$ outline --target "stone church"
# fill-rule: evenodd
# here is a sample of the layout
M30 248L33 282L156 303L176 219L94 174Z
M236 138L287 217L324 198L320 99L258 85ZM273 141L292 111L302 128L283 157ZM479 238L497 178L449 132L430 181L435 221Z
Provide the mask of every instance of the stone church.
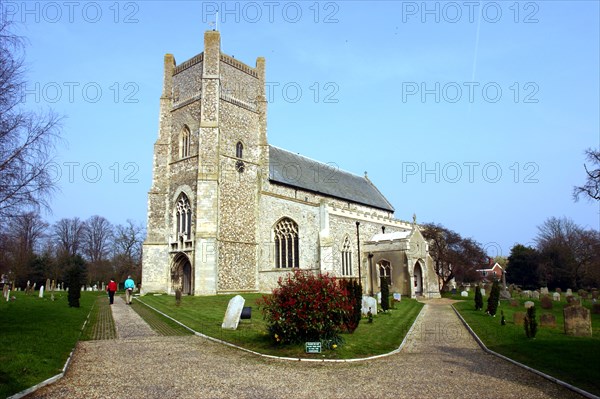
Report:
M235 292L267 292L275 287L279 278L296 269L327 273L343 278L361 278L365 293L378 292L382 276L390 282L390 291L409 296L439 297L438 282L427 245L416 224L393 219L394 208L366 176L358 176L269 144L267 138L267 100L265 94L265 58L258 57L253 68L221 52L219 31L207 31L204 37L204 52L178 65L171 53L164 57L163 91L160 100L159 133L154 148L152 185L148 195L147 237L143 246L142 293L173 293L178 289L189 295L204 295Z

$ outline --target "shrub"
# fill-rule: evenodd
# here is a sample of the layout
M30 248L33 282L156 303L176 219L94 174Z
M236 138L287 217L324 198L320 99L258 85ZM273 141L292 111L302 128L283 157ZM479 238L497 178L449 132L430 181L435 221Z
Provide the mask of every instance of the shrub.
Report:
M481 294L480 286L478 285L475 289L475 309L477 310L481 310L483 307L483 298Z
M353 333L358 326L362 316L361 312L362 304L362 287L358 281L352 280L341 280L340 284L341 282L348 293L349 300L352 307L352 311L348 313L344 316L344 327L345 331L349 333Z
M527 311L524 321L524 327L527 338L534 338L537 332L537 328L536 313L535 306L531 306Z
M271 296L264 296L259 302L264 317L267 322L267 327L269 334L275 342L283 344L288 343L299 343L307 341L332 340L337 342L348 315L353 312L353 304L349 297L349 291L333 277L298 270L284 278L279 278L278 287L274 289Z
M382 309L385 313L389 308L389 288L387 278L383 277L381 277L381 305Z
M494 317L496 313L499 301L499 285L497 281L494 281L488 298L487 313Z

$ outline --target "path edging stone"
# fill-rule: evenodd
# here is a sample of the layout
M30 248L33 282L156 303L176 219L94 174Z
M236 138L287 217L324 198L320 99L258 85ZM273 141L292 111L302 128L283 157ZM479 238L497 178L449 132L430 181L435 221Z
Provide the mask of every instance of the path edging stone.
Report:
M523 364L503 355L489 349L481 340L464 319L455 307L451 305L452 308L461 321L482 349L486 352L507 361L536 374L557 384L567 388L581 395L591 399L600 399L600 397L579 388L531 367Z

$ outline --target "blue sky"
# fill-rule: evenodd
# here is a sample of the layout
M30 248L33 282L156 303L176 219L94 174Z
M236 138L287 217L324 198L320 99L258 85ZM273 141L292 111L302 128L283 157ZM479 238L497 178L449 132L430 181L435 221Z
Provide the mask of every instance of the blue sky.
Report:
M348 1L336 2L199 2L195 1L85 2L2 2L3 11L20 24L19 32L28 37L26 106L36 109L53 109L66 116L63 126L65 144L58 149L56 178L61 188L53 200L52 221L65 217L102 215L117 224L129 218L145 223L147 192L150 187L153 145L158 132L158 111L164 53L173 53L178 64L203 51L203 31L211 29L218 8L222 50L253 67L257 56L265 56L269 86L268 135L270 143L361 175L365 172L396 208L396 218L410 220L415 212L419 222L438 222L482 243L491 255L507 255L514 243L532 243L538 226L549 216L567 216L586 228L600 229L599 204L571 201L572 186L584 182L584 149L600 146L599 118L599 3L595 1L473 2Z

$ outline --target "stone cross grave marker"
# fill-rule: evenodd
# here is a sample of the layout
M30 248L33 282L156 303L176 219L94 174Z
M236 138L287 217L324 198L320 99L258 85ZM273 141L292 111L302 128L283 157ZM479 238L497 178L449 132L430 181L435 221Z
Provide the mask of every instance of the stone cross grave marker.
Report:
M239 295L235 295L229 302L223 321L222 325L222 329L228 329L233 330L237 329L245 302L245 299Z

